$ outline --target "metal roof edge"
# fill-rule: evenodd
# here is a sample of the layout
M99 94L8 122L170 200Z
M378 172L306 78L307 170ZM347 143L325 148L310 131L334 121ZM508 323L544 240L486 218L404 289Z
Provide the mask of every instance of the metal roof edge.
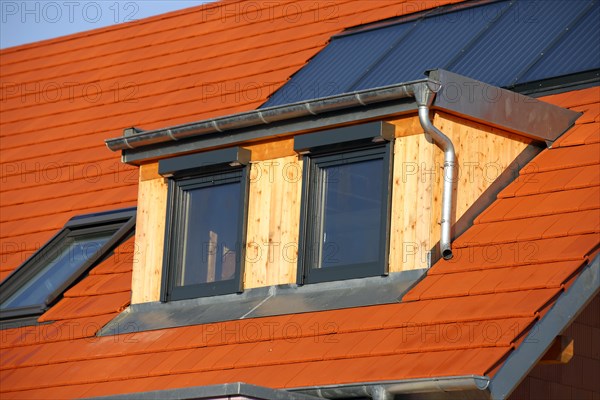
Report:
M539 141L543 141L550 145L573 125L575 121L581 114L525 95L478 81L441 69L437 69L429 72L429 77L440 82L442 86L436 95L432 108L448 112L455 115L503 129Z
M511 353L490 382L490 388L491 398L495 400L503 400L508 398L513 391L544 355L556 337L575 320L580 313L600 290L600 254L598 254L583 270L568 289L560 296L552 307L542 319L533 326L530 332L520 346Z
M112 336L112 335L222 322L227 321L239 321L255 318L360 307L398 303L400 298L411 288L413 283L419 279L427 272L424 268L390 273L384 277L380 276L345 280L306 285L287 284L246 289L243 293L166 302L168 303L155 302L132 304L125 310L108 323L98 332L96 336Z
M433 108L463 117L467 119L488 124L542 142L550 144L571 127L580 114L545 102L443 70L439 69L428 72L430 78L393 85L256 110L149 131L142 131L132 128L126 129L124 136L104 141L111 151L122 151L123 161L132 164L139 164L145 160L161 158L181 153L197 151L214 147L234 145L242 142L327 128L349 123L387 117L416 110L423 93L430 92L435 94Z
M551 144L570 128L581 114L546 102L505 89L472 79L441 69L437 69L430 72L429 76L442 83L442 87L435 97L433 108L451 113L464 118L494 126L538 141L542 141Z
M234 398L241 399L246 398L266 400L308 400L315 399L314 397L299 393L293 393L283 390L248 384L240 382L206 386L201 386L143 392L87 398L89 399L118 400L186 400L209 399L222 398L227 399Z
M105 140L107 147L113 151L133 149L154 144L180 140L199 135L216 132L221 132L284 121L312 115L316 115L348 108L360 105L364 106L375 103L410 97L413 95L413 86L422 83L429 83L431 79L422 79L420 80L326 97L300 102L249 111L170 127L147 131L141 131L135 128L127 128L123 137ZM433 86L438 84L432 81Z

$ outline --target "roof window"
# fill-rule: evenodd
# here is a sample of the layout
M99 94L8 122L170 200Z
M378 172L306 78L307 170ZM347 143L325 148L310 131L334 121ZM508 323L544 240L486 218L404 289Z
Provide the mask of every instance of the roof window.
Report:
M9 321L33 322L74 283L95 264L103 259L124 239L133 233L135 221L135 208L117 211L77 216L68 221L58 233L0 284L0 321Z

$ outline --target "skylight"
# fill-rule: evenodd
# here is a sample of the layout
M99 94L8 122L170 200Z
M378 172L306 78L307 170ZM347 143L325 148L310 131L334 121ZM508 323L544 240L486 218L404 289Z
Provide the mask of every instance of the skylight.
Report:
M32 319L42 314L70 286L93 265L104 258L116 245L133 232L135 209L128 209L114 212L87 215L75 217L68 221L63 229L0 284L0 321Z

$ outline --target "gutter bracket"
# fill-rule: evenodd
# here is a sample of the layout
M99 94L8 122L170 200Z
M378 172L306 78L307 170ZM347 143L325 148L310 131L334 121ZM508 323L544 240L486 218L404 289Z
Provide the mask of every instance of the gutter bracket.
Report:
M133 127L125 128L123 131L123 136L133 136L140 133L143 133L144 131L143 129L132 126Z

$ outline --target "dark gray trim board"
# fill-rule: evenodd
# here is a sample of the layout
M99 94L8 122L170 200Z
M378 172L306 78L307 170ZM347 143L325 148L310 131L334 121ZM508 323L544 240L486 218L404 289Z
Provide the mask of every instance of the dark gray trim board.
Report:
M209 150L217 147L240 144L272 138L281 137L313 131L336 128L359 121L364 122L397 116L417 111L417 104L411 98L398 100L361 107L357 106L341 111L334 111L319 115L310 115L299 117L289 121L269 123L271 124L238 129L234 129L224 132L215 131L201 134L173 142L168 142L145 146L140 148L123 150L122 155L122 161L129 164L137 165L146 160L166 157L182 153Z
M98 336L104 336L127 333L245 319L259 317L272 316L374 305L395 303L426 270L419 269L394 273L384 277L374 277L322 283L300 286L294 284L248 289L242 293L167 302L157 302L133 304L98 332Z
M246 165L250 162L250 151L246 149L237 146L203 153L198 153L177 157L167 159L159 161L159 166L158 173L163 176L169 177L175 175L188 174L196 171L201 172L211 168L226 168L231 166Z
M600 291L600 253L582 271L565 293L560 296L552 307L547 313L532 329L521 345L513 351L495 375L490 384L491 398L495 400L506 400L543 356L549 348L556 337L574 321L587 305Z
M346 145L356 142L362 143L390 141L394 140L395 129L395 125L380 121L361 124L297 136L294 139L294 149L297 153L304 154L322 148L330 148L342 144Z
M87 399L104 400L196 400L205 399L228 398L234 397L238 398L268 400L306 400L317 399L315 397L299 393L292 393L284 390L280 390L238 382L219 385L203 386L175 389L107 396L89 398Z

